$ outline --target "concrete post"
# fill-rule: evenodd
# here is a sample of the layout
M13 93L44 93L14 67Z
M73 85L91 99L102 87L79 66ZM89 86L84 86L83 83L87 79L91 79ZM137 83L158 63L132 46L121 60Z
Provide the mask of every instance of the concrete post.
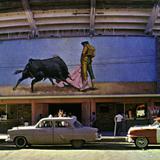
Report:
M89 126L90 124L90 109L91 111L90 106L90 102L89 101L87 102L83 102L82 105L82 123L85 125Z

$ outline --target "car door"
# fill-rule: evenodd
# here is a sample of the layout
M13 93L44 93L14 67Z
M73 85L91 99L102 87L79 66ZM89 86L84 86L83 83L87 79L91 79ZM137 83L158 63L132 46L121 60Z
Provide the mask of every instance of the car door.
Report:
M42 121L35 129L34 134L34 143L32 144L53 144L53 124L51 120L46 120Z
M65 144L70 143L71 140L73 136L73 129L69 123L68 121L62 120L58 120L54 122L54 144Z

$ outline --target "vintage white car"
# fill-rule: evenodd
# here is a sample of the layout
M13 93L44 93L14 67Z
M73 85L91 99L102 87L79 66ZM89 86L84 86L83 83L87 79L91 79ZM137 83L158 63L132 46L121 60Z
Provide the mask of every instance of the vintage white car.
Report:
M149 145L147 144L160 144L160 117L158 118L156 118L154 123L152 125L144 126L139 126L131 127L128 132L128 142L134 142L137 147L140 148L145 148Z
M86 143L95 141L99 139L98 130L97 128L88 127L84 127L76 118L64 117L53 117L51 118L47 117L49 118L44 118L39 121L35 126L31 126L13 127L14 128L8 130L8 136L7 141L11 141L14 142L18 149L19 148L24 148L27 144L28 146L33 145L43 145L48 144L46 145L63 144L70 144L75 148L80 148Z

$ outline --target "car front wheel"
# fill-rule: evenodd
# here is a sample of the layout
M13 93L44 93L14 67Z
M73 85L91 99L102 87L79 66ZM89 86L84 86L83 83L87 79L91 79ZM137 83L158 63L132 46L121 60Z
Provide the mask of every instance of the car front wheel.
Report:
M16 137L15 142L16 147L20 149L20 148L24 148L27 144L27 141L25 137Z
M73 148L78 149L83 147L84 143L84 141L82 140L72 140L72 142L71 143Z
M146 148L148 145L148 139L145 137L137 137L135 141L135 145L139 148Z

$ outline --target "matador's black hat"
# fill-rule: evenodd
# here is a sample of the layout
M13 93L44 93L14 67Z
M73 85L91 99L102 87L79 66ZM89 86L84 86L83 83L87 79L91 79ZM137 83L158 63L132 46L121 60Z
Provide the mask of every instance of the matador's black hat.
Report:
M90 43L88 41L84 41L80 43L83 45L88 44Z

